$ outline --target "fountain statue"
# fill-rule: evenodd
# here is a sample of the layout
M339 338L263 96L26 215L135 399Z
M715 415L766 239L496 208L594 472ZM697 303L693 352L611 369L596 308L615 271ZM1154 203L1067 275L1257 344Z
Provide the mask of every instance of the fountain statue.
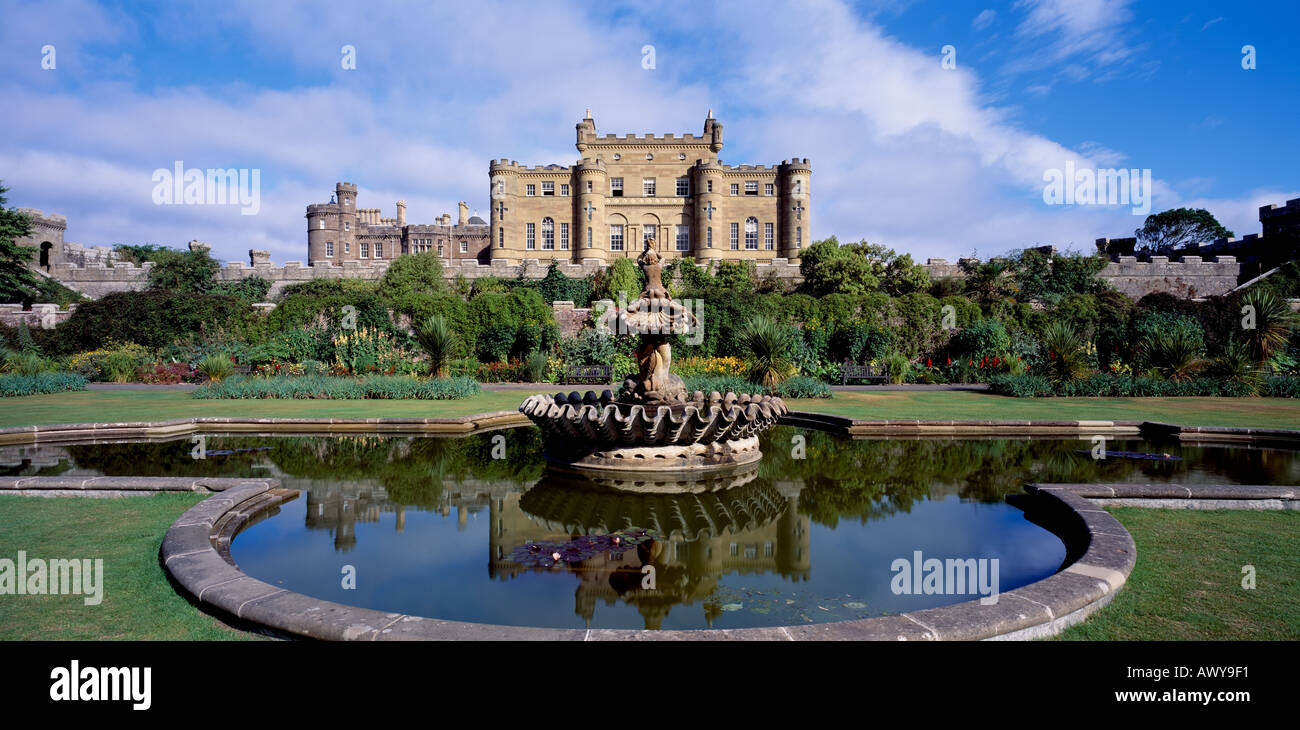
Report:
M584 471L693 471L751 464L761 458L757 435L772 426L788 411L780 397L758 394L688 392L684 381L672 371L671 336L692 333L701 324L685 304L672 300L662 281L661 258L650 237L638 261L646 274L646 286L639 298L616 312L612 322L617 331L638 335L640 345L633 351L638 372L624 381L616 397L612 391L530 396L519 409L544 431L547 461Z

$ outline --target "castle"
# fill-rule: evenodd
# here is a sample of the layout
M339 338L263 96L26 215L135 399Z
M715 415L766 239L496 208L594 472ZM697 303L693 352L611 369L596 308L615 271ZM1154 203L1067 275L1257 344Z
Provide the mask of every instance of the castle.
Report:
M757 262L794 261L811 240L810 169L807 158L787 160L778 165L724 165L718 156L723 146L723 125L708 112L701 135L598 136L590 110L576 126L576 148L582 156L571 168L554 164L530 167L500 158L489 165L491 209L491 260L516 265L529 258L603 266L618 258L638 256L652 238L665 258L693 257L702 262L719 259L743 259Z
M311 266L341 264L348 261L365 263L387 261L404 254L436 251L439 257L449 261L467 260L487 264L488 232L487 223L477 216L469 217L467 203L458 203L459 215L456 225L452 226L450 213L441 215L431 224L406 224L406 201L396 201L396 218L381 218L379 209L361 209L357 207L357 186L349 182L338 182L330 203L308 205L306 212L308 227L308 260Z

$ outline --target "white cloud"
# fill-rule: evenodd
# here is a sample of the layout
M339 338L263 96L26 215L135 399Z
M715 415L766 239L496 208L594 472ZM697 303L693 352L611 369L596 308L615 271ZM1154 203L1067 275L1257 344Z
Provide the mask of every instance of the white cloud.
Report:
M976 16L972 22L972 27L977 30L983 30L992 24L996 17L996 12L991 9L985 9Z

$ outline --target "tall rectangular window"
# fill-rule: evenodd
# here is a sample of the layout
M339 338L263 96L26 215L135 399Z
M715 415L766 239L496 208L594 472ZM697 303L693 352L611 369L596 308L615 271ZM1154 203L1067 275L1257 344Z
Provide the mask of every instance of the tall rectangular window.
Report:
M498 228L498 248L504 248L504 228Z
M801 248L802 244L802 231L801 227L796 227L796 248Z
M554 226L553 222L549 217L543 220L541 229L542 235L542 250L554 250L555 246L554 235Z
M713 180L706 180L706 192L711 193L713 192Z
M764 224L764 246L766 250L774 250L774 223L768 222Z
M745 224L745 250L758 250L758 222L756 218L751 217L746 219Z
M350 242L344 242L344 254L350 254Z
M620 251L624 250L624 226L621 224L610 224L610 250L616 251Z
M459 249L460 253L464 254L468 252L468 241L465 239L461 239L459 243Z
M623 178L610 178L610 191L611 197L623 197Z
M562 222L560 225L560 246L562 250L569 250L569 223Z
M374 245L374 257L377 259L382 258L383 254L383 246L382 242L376 242Z
M766 183L764 186L764 192L765 196L774 196L774 184L770 183Z
M555 192L555 182L542 182L542 196L554 196Z
M689 232L689 227L686 225L676 225L676 251L690 251Z
M589 193L593 192L593 181L589 180L586 183L586 191Z
M739 250L739 223L733 223L730 224L730 248L733 250Z
M588 227L586 233L586 246L588 249L593 248L593 229L590 227Z
M569 186L568 184L561 184L560 189L560 195L566 197L570 195Z
M526 184L526 195L531 197L536 195L536 184Z
M535 250L535 224L530 222L526 224L526 249L531 250Z
M643 234L643 246L647 245L652 238L657 240L657 226L648 224L642 226Z
M739 184L734 183L730 185L730 195L734 196L739 195Z
M706 229L706 247L711 249L713 246L713 230L711 226Z
M326 257L334 257L334 242L330 241L326 243Z
M643 178L643 195L646 197L654 197L656 194L656 178Z
M676 181L676 195L679 197L689 197L689 178L685 177L679 177Z

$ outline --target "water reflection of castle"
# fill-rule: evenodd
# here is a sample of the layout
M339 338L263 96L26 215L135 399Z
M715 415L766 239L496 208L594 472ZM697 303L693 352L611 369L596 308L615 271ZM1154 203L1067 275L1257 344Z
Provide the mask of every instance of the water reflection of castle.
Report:
M406 509L432 511L449 518L455 510L458 530L464 530L471 516L488 512L489 576L506 582L528 571L557 569L532 568L509 559L514 548L539 541L564 540L577 534L603 534L630 527L640 527L666 537L638 550L598 554L566 568L578 579L574 611L590 622L599 603L612 606L621 601L636 607L648 628L658 628L673 606L706 602L725 575L777 574L796 582L810 578L810 519L796 510L802 482L755 481L723 491L694 494L639 494L587 488L571 479L554 478L549 474L537 483L466 481L445 482L435 508L409 507L392 502L381 485L371 483L310 482L288 478L284 486L306 491L306 527L333 531L336 550L347 551L356 545L356 523L378 523L383 513L394 513L397 532L404 531ZM643 565L654 565L656 588L642 589Z

